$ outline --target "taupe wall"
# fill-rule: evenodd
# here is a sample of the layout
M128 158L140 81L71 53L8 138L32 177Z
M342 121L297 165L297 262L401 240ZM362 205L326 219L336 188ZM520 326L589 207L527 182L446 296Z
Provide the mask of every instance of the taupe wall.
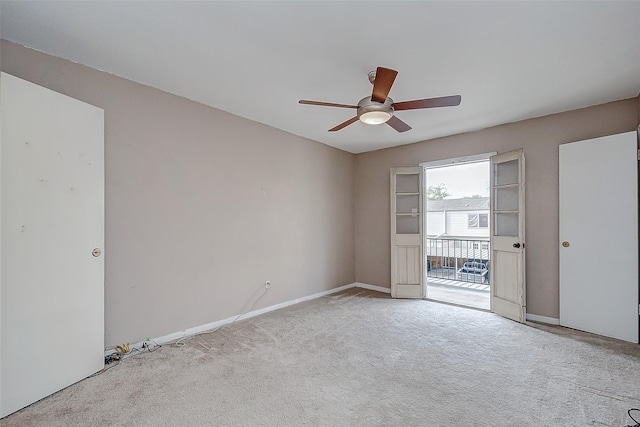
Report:
M256 308L275 304L354 282L390 287L389 208L389 168L479 153L524 148L526 158L527 294L529 313L558 318L558 144L633 130L640 121L640 98L632 99L395 148L360 154L356 156L133 82L3 41L1 70L105 109L106 137L106 244L105 253L106 345L155 337L228 317L240 312L259 293L265 279L274 284Z
M356 281L386 287L390 287L390 260L389 168L396 166L415 166L422 162L496 151L500 153L520 148L524 149L526 164L526 230L527 312L554 318L559 318L558 283L558 148L559 144L634 130L639 123L638 100L634 98L593 107L504 125L484 130L399 147L361 154L356 157L355 191L356 195Z
M354 155L139 84L3 41L1 70L105 109L106 216L105 279L106 345L138 341L148 337L157 337L224 318L240 313L252 299L259 296L265 280L271 280L272 288L255 308L280 303L354 282Z

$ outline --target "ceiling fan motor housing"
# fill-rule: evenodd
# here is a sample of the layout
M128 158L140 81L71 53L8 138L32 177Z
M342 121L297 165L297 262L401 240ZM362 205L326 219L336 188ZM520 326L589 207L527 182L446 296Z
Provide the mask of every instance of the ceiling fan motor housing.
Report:
M365 97L358 102L357 115L359 120L367 124L379 124L387 122L392 117L394 112L393 105L393 100L388 96L383 104L372 100L371 97Z

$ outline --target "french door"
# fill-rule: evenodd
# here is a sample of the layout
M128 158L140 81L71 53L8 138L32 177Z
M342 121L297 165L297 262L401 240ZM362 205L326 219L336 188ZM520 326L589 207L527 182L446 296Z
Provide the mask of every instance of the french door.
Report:
M425 176L423 167L400 167L391 169L390 177L391 233L391 294L393 298L425 298L424 278L423 226L424 227L423 207L424 183Z
M503 316L519 322L525 322L526 293L525 288L525 257L524 160L523 149L500 154L490 157L491 165L490 183L491 191L491 214L492 218L491 237L491 311Z

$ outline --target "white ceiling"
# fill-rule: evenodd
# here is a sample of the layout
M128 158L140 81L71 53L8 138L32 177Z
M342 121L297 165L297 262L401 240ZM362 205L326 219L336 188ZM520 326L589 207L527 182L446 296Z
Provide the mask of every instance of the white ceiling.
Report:
M637 96L640 91L640 2L410 2L388 1L362 2L270 1L250 2L228 1L190 2L4 1L0 3L0 33L3 38L182 96L311 139L355 153L395 146L493 126L500 124ZM355 110L301 105L296 102L301 98L353 105L372 91L366 74L380 65L400 71L389 96L398 101L461 94L463 103L458 107L397 112L397 116L414 128L400 135L387 125L370 126L357 122L336 133L326 130L352 117Z

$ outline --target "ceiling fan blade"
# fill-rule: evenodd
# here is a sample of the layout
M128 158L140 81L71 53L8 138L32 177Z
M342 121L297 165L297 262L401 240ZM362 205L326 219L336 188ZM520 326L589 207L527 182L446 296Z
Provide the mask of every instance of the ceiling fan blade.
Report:
M349 125L359 120L357 116L354 117L338 125L333 128L328 130L330 132L332 132L340 130Z
M392 116L386 123L398 132L401 133L412 129L410 126L401 120L396 116Z
M393 104L394 111L407 110L441 107L456 106L460 104L461 100L461 95L456 95L454 96L450 96L417 100L409 101L397 102Z
M396 77L398 72L394 70L381 67L377 67L371 99L376 102L383 103L385 102Z
M334 107L347 108L352 108L357 109L358 107L354 105L350 105L333 103L329 103L317 101L305 100L299 100L300 105L301 104L311 105L324 106Z

